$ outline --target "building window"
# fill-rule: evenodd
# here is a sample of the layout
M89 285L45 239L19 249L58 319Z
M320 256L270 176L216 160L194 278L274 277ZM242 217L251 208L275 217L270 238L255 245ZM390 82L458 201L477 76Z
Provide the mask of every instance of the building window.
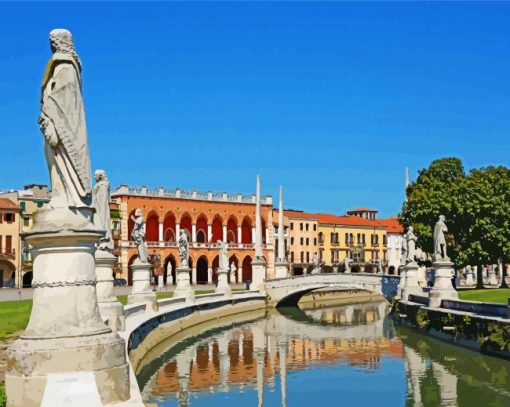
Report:
M300 223L300 231L303 231L303 223Z
M44 203L45 202L40 201L36 201L37 208L39 208L43 207Z
M291 245L294 245L294 237L291 237Z
M313 226L313 231L316 231L317 227L317 226L315 223Z
M317 246L317 238L314 238L314 244L313 242L314 246Z
M362 244L365 245L366 243L366 236L364 233L362 236Z
M387 235L385 235L387 234L383 235L383 245L387 245Z
M306 262L309 263L310 261L310 254L308 251L306 254Z
M303 245L304 239L302 236L300 239L300 245Z
M306 226L306 231L310 230L309 229L309 225L307 222L305 226Z
M20 202L20 209L23 211L27 210L26 209L26 203L24 202Z
M113 230L115 231L119 231L120 229L120 222L116 221L114 221L113 224Z
M348 245L349 243L349 237L348 233L345 233L345 244Z
M15 220L15 214L13 213L5 213L5 222L9 223L13 223Z
M5 238L5 251L7 254L11 254L12 252L12 236L8 235Z
M24 217L23 220L23 226L28 227L30 226L30 218L28 217Z
M293 264L294 260L294 252L291 252L291 261Z
M324 236L322 232L319 232L319 243L322 243L320 244L324 243Z
M290 230L293 230L294 228L294 224L292 221L290 224Z
M301 263L305 262L304 261L304 252L301 252L300 255Z
M306 238L306 244L308 247L309 243L309 238Z

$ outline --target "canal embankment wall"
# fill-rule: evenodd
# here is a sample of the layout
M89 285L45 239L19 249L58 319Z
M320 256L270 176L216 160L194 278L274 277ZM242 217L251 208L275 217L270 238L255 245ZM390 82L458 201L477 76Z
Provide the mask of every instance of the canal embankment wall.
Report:
M433 308L428 306L428 298L411 294L408 301L400 300L395 302L392 309L392 318L397 324L415 329L422 333L444 341L489 355L510 359L510 305L487 303L471 301L447 300L442 300L440 308Z

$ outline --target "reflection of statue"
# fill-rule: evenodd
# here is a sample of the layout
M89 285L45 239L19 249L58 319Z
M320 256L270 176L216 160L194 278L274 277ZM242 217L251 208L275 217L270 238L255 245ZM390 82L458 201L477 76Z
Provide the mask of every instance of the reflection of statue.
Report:
M408 226L408 231L406 235L407 245L407 260L406 258L407 263L414 263L415 261L416 247L417 237L414 233L414 230L412 226Z
M185 231L181 231L178 244L179 248L180 266L185 268L189 267L189 244L188 237Z
M111 238L110 213L110 184L107 178L104 170L95 170L95 176L96 184L93 190L93 205L96 211L94 218L94 223L98 229L105 230L105 236L100 241L98 248L100 250L104 250L111 251L113 248L113 242Z
M132 240L137 246L139 260L143 263L148 263L148 258L146 242L146 227L145 222L142 215L142 211L140 209L136 209L135 214L131 216L131 219L134 223L132 232L131 237Z
M219 251L219 269L222 270L227 270L227 272L229 268L228 261L228 255L227 246L226 242L218 241Z
M448 231L447 227L445 223L445 217L442 215L440 215L439 219L435 225L433 237L434 243L434 260L449 260L448 256L447 258L446 242L444 233Z
M407 257L407 250L408 252L407 243L407 235L405 234L403 235L402 236L401 253L400 264L401 266L405 266L406 265Z
M79 209L88 208L92 205L91 194L91 177L90 160L85 115L82 94L81 71L81 63L75 50L71 33L63 29L51 30L50 37L50 42L53 55L47 65L41 91L41 113L38 121L45 140L45 154L49 170L52 190L50 206L54 208L68 208Z

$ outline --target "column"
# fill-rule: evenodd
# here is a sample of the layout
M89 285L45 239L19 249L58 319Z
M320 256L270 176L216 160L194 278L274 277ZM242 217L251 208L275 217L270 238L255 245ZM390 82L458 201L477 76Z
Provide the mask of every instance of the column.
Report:
M256 238L256 228L254 227L252 227L252 243L255 244Z
M223 242L227 242L227 225L223 225L222 231L223 239L222 237Z
M278 256L275 263L275 278L285 278L288 276L289 266L286 258L285 251L284 223L283 220L284 216L283 209L283 187L280 187L280 197L278 219L279 222L278 227Z
M178 402L180 407L187 407L189 404L189 385L191 369L190 359L185 351L177 356L177 373L179 385L179 391L177 395Z
M447 299L458 300L458 293L453 287L451 279L454 273L453 264L449 261L445 260L433 261L433 266L435 270L435 277L434 284L429 293L429 307L440 307L442 299Z
M261 202L261 187L260 176L257 176L256 210L256 221L255 244L255 257L252 262L252 274L253 288L260 290L265 290L265 281L267 277L267 265L263 256L262 239L262 225Z
M406 346L404 347L405 361L405 366L407 371L408 379L408 393L413 395L414 406L422 406L421 392L420 385L420 379L425 376L425 369L423 359L413 348Z
M180 231L180 223L177 223L176 226L176 232L175 241L177 242L179 241Z
M240 245L242 242L242 226L238 226L237 229L237 241Z
M196 242L197 240L196 229L196 225L194 222L192 225L192 242Z
M220 361L220 382L224 390L228 392L228 380L230 369L230 361L228 351L229 342L229 338L228 334L223 334L218 340L219 351Z
M212 284L213 283L212 278L213 271L211 267L209 267L208 270L208 284Z
M401 296L402 301L409 301L409 296L412 295L423 296L423 289L419 286L418 281L418 271L419 267L417 263L413 261L404 266L405 272L404 285L402 289Z
M197 271L196 267L193 267L192 270L192 281L189 283L193 284L195 283L196 285L197 277Z
M279 355L280 373L281 391L282 407L286 407L286 398L287 392L286 388L287 376L286 362L287 356L287 343L284 343L279 346Z
M264 403L264 370L265 348L265 337L264 330L262 326L256 325L251 328L252 333L253 337L253 350L256 361L257 382L258 404L259 407L262 407Z
M161 222L159 224L159 230L158 228L159 234L159 242L163 242L164 240L164 224L165 223Z

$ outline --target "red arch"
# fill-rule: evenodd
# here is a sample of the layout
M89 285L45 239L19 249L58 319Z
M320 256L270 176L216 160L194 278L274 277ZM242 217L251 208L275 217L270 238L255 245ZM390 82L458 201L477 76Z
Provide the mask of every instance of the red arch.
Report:
M211 242L216 242L219 240L223 240L223 223L222 218L218 215L216 215L213 220L212 225L212 235Z
M196 275L196 284L207 284L208 282L208 260L206 256L202 256L197 260Z
M208 242L207 229L207 218L202 213L198 218L196 224L197 238L197 242L204 243Z
M248 280L252 281L252 259L250 256L246 256L243 260L242 265L242 282L244 282Z
M146 221L146 240L149 242L155 242L159 241L159 218L156 212L152 211L148 214Z
M175 216L172 212L168 212L165 216L164 220L164 224L163 228L164 232L164 241L166 241L173 242L177 240L175 235L176 225L176 220Z
M180 230L182 231L186 230L191 241L192 224L192 220L190 215L187 212L182 215L180 222Z
M227 224L227 242L230 243L238 243L237 240L237 221L235 217L231 216L228 221Z
M251 244L252 242L252 225L250 219L246 216L243 220L241 228L242 228L242 243L245 244Z

